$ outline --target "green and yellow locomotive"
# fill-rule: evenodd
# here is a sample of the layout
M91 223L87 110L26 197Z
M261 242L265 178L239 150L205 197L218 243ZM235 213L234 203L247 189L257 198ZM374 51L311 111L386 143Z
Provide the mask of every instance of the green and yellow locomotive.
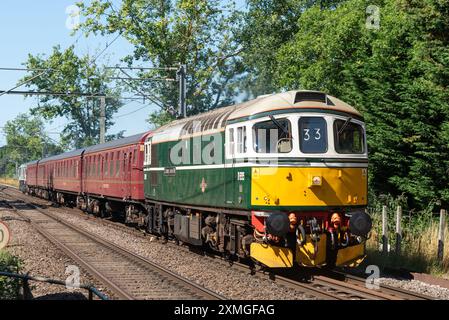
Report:
M144 176L148 231L195 245L207 245L215 250L231 256L249 257L270 268L287 268L295 266L322 266L326 265L355 266L365 257L365 242L371 227L371 219L365 212L367 201L367 175L368 159L363 118L357 110L337 98L315 91L291 91L283 93L263 96L253 100L173 122L152 132L145 141Z

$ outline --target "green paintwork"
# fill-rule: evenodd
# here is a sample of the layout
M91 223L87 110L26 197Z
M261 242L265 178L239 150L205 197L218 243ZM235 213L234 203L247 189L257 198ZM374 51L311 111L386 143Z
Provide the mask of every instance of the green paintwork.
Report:
M190 158L182 164L171 163L169 156L170 151L178 145L180 141L173 141L154 144L152 151L154 155L151 166L144 167L145 187L145 195L147 199L157 201L178 203L188 205L242 209L250 209L251 185L251 168L232 168L232 162L230 168L200 168L206 165L201 157L193 156L198 153L194 145L199 145L199 139L194 142L193 138L182 140L182 144L188 142L194 151L190 153ZM216 141L221 148L221 155L217 155L218 164L224 162L224 132L213 135L204 136L201 143L201 150L216 138L222 141ZM149 171L150 168L164 168L172 172L158 171ZM239 173L241 179L243 172L244 180L237 180ZM173 172L175 167L179 168Z
M177 170L174 176L167 176L161 171L149 174L146 170L145 188L146 198L157 201L180 203L188 205L194 205L212 207L220 207L244 209L249 209L250 205L250 193L251 182L250 175L251 173L250 168L240 168L236 169L228 168L220 168L216 169L199 169ZM237 176L238 172L244 172L245 176L245 181L238 181ZM151 174L157 174L157 184L151 184ZM203 178L205 183L203 185Z

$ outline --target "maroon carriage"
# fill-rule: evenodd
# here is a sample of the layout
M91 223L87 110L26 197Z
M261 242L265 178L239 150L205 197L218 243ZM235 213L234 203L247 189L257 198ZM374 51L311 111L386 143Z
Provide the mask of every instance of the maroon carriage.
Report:
M86 148L83 155L82 182L83 195L77 198L77 206L82 209L90 211L96 214L103 214L106 212L132 212L137 204L141 203L145 200L144 193L143 165L144 157L144 146L145 140L149 133L144 133L99 145Z

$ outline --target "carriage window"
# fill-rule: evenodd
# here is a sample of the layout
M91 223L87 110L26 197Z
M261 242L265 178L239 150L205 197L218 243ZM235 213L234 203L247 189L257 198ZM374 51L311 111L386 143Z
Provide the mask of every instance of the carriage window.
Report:
M246 131L246 127L238 127L237 130L237 143L236 145L237 149L237 153L245 153L247 150L247 146L246 144L247 140Z
M109 164L110 168L110 174L108 174L112 177L113 177L114 171L114 153L111 153L110 156L110 160Z
M101 171L102 157L100 156L98 156L97 169L97 177L101 177Z
M258 153L287 153L292 150L291 127L290 122L286 119L275 119L262 122L255 124L253 128L253 132L254 150Z
M109 160L109 154L106 154L104 166L104 176L108 176L109 172L109 163L108 158Z
M120 175L120 169L121 171L120 164L120 153L118 152L117 151L116 167L116 177L119 177Z
M301 152L306 153L323 153L327 152L327 125L325 119L321 117L301 117L299 121L300 147Z
M350 118L346 121L342 120L335 120L334 124L335 146L336 151L341 154L364 154L364 133L363 128L359 125L350 121Z

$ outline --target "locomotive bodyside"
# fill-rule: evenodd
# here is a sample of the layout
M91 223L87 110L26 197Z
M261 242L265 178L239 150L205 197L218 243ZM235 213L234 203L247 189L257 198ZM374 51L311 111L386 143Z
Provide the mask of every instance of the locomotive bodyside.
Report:
M363 260L365 239L371 223L369 218L363 211L367 204L367 152L363 119L354 108L337 99L318 92L299 91L269 96L179 121L155 131L146 143L145 180L145 194L148 202L152 231L160 231L159 225L167 223L172 236L192 244L208 243L217 250L252 258L270 267L291 267L295 264L306 266L341 265L356 265ZM166 222L157 220L160 215L167 217ZM282 138L270 141L272 135ZM350 229L351 219L353 234Z

